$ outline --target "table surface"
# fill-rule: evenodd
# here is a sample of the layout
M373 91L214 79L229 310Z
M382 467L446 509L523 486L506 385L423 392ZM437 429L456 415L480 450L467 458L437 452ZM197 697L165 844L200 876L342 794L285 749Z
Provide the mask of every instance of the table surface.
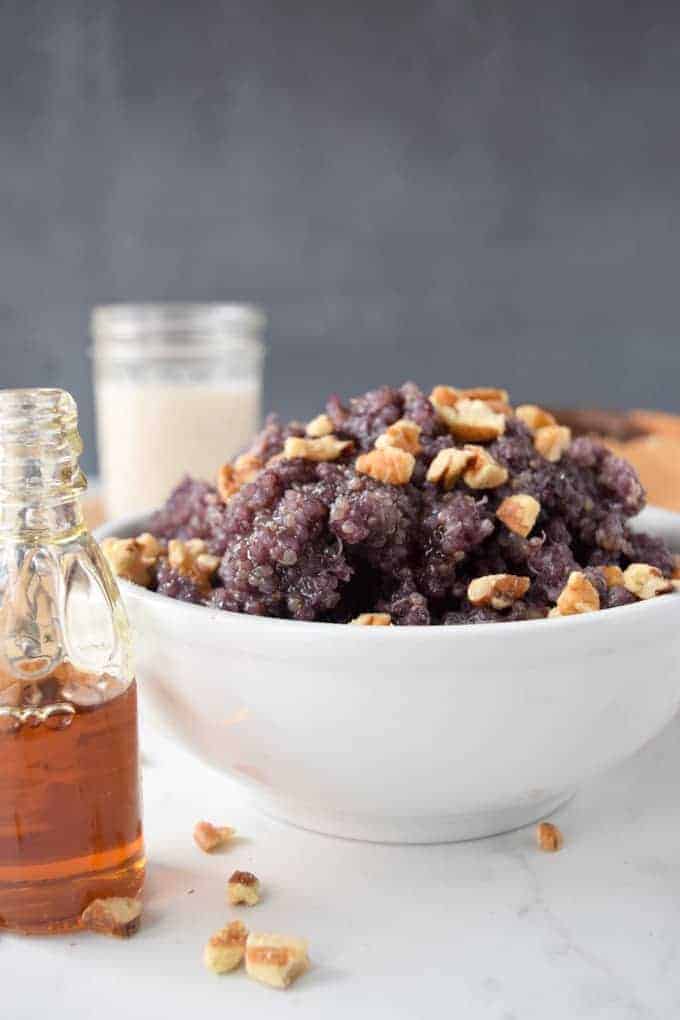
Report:
M149 864L143 929L132 940L122 941L86 934L46 938L0 937L3 1002L0 1015L8 1020L34 1020L45 1017L74 1020L148 1020L232 1016L240 1018L460 1018L464 1020L648 1020L680 1017L680 833L677 782L680 766L680 722L676 719L658 738L630 760L584 789L554 817L565 833L565 848L558 854L543 854L535 848L533 827L489 839L454 845L390 846L339 840L301 831L263 817L248 805L239 788L152 733L144 733L144 795ZM237 913L255 930L288 932L308 937L313 968L285 993L260 986L240 972L217 977L204 970L200 956L207 937ZM263 883L263 901L255 908L226 908L224 893L226 878L236 868L255 871ZM204 817L237 827L241 835L225 852L207 856L192 844L194 821Z

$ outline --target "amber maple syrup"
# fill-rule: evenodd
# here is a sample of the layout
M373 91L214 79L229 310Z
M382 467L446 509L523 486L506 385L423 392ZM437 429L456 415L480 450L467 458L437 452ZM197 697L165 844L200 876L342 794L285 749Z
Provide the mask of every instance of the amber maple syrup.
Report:
M26 932L64 931L77 926L79 916L92 899L111 896L136 896L144 883L144 859L139 788L136 689L134 682L117 694L111 677L80 685L89 705L73 703L73 684L51 677L24 693L24 709L0 719L0 926Z

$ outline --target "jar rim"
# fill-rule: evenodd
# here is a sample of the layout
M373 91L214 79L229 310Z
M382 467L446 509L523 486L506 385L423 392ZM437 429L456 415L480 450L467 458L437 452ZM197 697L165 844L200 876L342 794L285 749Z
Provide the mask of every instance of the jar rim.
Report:
M211 355L224 350L262 351L264 346L261 337L267 321L265 313L256 305L232 303L188 302L119 303L96 306L91 311L91 333L94 343L92 352L95 357L129 357L144 358L156 356L181 357L187 353Z

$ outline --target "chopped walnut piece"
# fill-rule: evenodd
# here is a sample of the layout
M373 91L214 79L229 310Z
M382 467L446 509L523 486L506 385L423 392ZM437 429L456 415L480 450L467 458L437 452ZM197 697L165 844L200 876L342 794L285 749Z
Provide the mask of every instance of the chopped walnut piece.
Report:
M499 414L507 415L512 413L512 408L509 402L509 395L507 390L498 388L486 387L475 387L461 390L460 395L461 399L481 400L492 410Z
M235 871L228 880L227 893L229 902L234 905L241 904L252 906L258 904L260 897L260 883L257 877L250 872L244 871Z
M249 452L247 452L237 457L233 464L229 463L223 464L218 471L216 483L219 495L225 503L244 485L252 481L262 469L264 465L260 458Z
M171 539L168 544L168 560L171 567L179 573L195 582L200 589L207 591L211 588L211 579L220 565L220 558L206 552L207 547L205 542L201 539L191 539L185 542L177 539Z
M286 988L299 976L309 968L308 941L292 936L277 934L262 934L250 933L246 943L246 971L249 977L275 988Z
M558 462L571 443L571 431L568 427L556 425L547 425L536 429L534 436L534 444L536 451L552 463Z
M490 408L488 404L480 400L462 398L452 407L440 404L434 405L437 413L450 432L459 440L480 442L493 440L505 432L505 415L497 413Z
M673 587L671 581L664 577L661 571L656 567L642 563L632 563L623 571L624 584L625 588L640 599L645 600L670 591Z
M475 399L488 403L499 403L507 406L509 402L509 395L507 390L499 388L489 387L475 387L461 390L460 394L462 398Z
M236 478L236 471L232 464L226 463L219 468L216 483L219 495L223 502L227 502L235 493L239 491L241 484Z
M330 435L334 432L334 426L330 417L323 412L308 422L305 429L307 437L319 438Z
M537 825L536 832L537 843L541 850L548 852L558 852L563 846L564 841L562 833L558 827L551 822L542 821Z
M418 424L408 419L401 419L388 427L376 440L374 445L378 449L389 447L394 447L415 455L421 452L421 447L419 439L421 428Z
M461 391L453 387L443 385L439 385L434 387L429 396L430 403L437 409L443 406L454 407L458 401L461 395Z
M557 599L556 608L560 616L574 615L600 610L600 599L598 591L585 574L579 571L571 571L565 586Z
M331 434L317 438L290 437L285 441L283 455L285 459L301 458L317 462L327 462L336 460L353 445L351 440L340 440Z
M204 950L204 962L207 969L216 974L222 974L232 971L238 967L244 959L246 942L248 935L248 928L239 920L235 920L211 936Z
M613 565L603 565L598 568L604 578L608 588L624 586L624 574L620 567Z
M474 445L466 445L465 450L470 453L470 460L463 476L464 482L472 489L488 489L495 488L505 483L508 479L508 470L501 465L482 447Z
M450 490L460 478L468 464L475 455L468 450L461 450L454 447L442 449L434 458L427 471L426 480L433 483L440 483L445 490Z
M375 449L358 457L355 463L355 471L360 474L366 474L385 484L404 485L410 481L415 465L415 459L413 455L396 447L386 447L382 449Z
M511 531L523 537L527 537L533 528L541 509L540 503L533 497L527 494L518 494L504 498L496 511L496 515L506 526Z
M498 574L494 575L486 575L472 580L468 585L467 594L468 600L475 606L490 606L497 610L509 608L514 601L523 597L529 589L530 583L529 577L507 574Z
M144 587L149 587L153 580L155 567L162 550L161 544L152 534L144 533L135 538L121 539L113 537L104 539L101 545L102 552L115 575Z
M434 387L429 397L430 401L436 409L437 405L453 407L461 400L480 400L499 413L507 414L511 411L508 392L504 389L488 387L477 387L462 389L442 385Z
M354 625L367 626L391 626L391 618L390 614L384 613L363 613L349 622Z
M139 899L121 897L99 898L91 902L81 915L80 920L80 925L87 930L119 937L129 937L138 931L141 921L142 905Z
M525 404L517 407L514 412L515 416L519 419L532 431L548 426L555 426L557 422L554 416L549 412L537 405Z
M227 826L217 827L206 821L199 821L194 828L193 835L194 841L199 848L205 852L209 853L222 846L234 837L236 830Z
M254 476L263 468L263 463L261 459L251 452L247 451L235 458L234 466L237 476L242 483L253 480Z

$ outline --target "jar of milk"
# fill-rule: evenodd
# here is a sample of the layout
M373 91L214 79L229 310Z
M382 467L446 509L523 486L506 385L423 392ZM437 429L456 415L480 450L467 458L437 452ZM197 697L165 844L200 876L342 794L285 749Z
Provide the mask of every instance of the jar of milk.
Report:
M147 511L160 505L184 474L213 481L219 466L246 446L259 425L265 315L258 308L243 304L123 304L95 307L92 316L93 354L100 472L108 517L115 517Z

